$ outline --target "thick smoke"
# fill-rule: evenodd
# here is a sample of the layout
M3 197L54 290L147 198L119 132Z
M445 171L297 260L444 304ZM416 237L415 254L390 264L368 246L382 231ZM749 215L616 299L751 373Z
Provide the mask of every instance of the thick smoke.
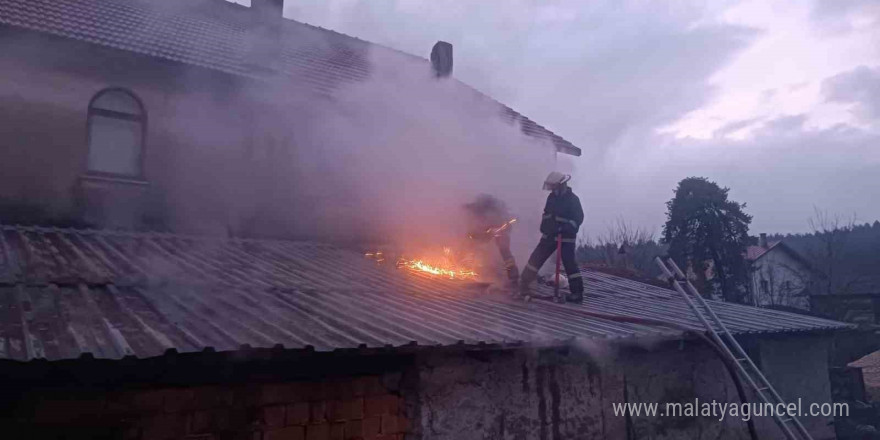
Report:
M450 79L436 80L422 60L400 63L400 57L383 53L380 49L371 51L372 64L376 69L370 81L353 85L338 92L332 104L322 108L313 132L315 144L324 143L321 151L312 157L316 170L326 167L331 170L332 188L352 197L347 208L326 206L342 219L343 230L364 230L375 236L419 242L462 236L461 206L481 192L492 194L506 202L514 215L524 220L517 229L536 229L534 219L539 218L543 196L539 188L543 179L553 166L554 151L550 145L532 140L520 133L519 127L503 122L497 105ZM326 181L326 176L314 176L320 180Z
M553 145L522 134L518 125L503 120L499 104L451 78L435 79L427 61L379 47L366 52L372 70L367 80L339 84L330 98L311 95L293 77L289 83L276 82L268 87L257 85L235 91L243 101L252 102L255 111L239 113L237 125L251 127L246 135L192 109L177 108L186 124L214 125L208 136L210 147L190 158L182 151L181 163L199 159L210 178L198 186L182 181L190 192L181 199L204 201L204 205L190 203L175 211L178 222L201 231L224 232L347 242L389 243L406 250L459 246L465 235L462 205L484 192L502 199L519 221L514 228L512 247L521 267L538 238L538 226L546 193L540 190L545 175L559 165ZM486 246L486 255L497 259L495 248ZM243 153L234 145L249 145ZM221 211L204 206L225 206Z

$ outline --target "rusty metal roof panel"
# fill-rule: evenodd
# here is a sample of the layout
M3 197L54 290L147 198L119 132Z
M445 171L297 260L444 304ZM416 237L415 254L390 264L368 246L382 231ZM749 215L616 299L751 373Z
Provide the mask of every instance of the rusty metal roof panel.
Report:
M199 238L179 235L25 227L0 226L0 358L19 360L75 358L87 352L98 358L153 357L168 351L235 350L244 345L266 348L281 344L288 348L312 347L320 351L366 347L407 346L446 346L458 344L552 344L575 339L615 339L680 335L679 326L702 329L682 299L673 291L590 270L584 272L588 295L582 306L544 302L525 303L470 287L460 282L381 266L356 251L310 242ZM717 302L714 309L735 333L812 331L848 328L846 324L802 315ZM669 327L622 322L593 316L589 312L671 322Z
M151 9L140 3L118 0L0 0L0 24L20 28L171 61L194 65L235 75L257 79L287 75L297 84L305 84L320 93L329 94L341 84L362 81L369 78L372 69L368 55L370 48L382 48L408 59L427 60L360 40L340 33L291 20L278 20L284 24L279 42L267 41L256 45L254 41L269 37L241 26L191 12L187 15ZM501 116L516 121L524 134L553 143L559 151L579 157L582 151L561 137L499 102ZM259 51L278 45L277 54L271 55ZM245 8L240 8L239 14L252 14Z

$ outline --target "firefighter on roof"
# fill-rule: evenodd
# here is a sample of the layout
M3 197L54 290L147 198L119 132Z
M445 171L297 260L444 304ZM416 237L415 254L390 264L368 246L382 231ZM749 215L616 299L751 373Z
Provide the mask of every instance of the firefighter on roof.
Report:
M468 220L468 237L474 242L483 242L494 241L501 255L509 281L515 285L518 281L519 275L515 260L510 249L510 242L511 216L504 203L491 195L481 194L472 202L464 205Z
M523 270L520 282L521 294L528 294L529 285L537 278L538 271L547 259L557 250L557 235L561 236L561 257L569 283L570 294L565 297L567 301L580 303L583 299L583 283L582 276L575 259L576 238L579 228L583 221L584 215L579 199L567 184L571 176L551 171L544 183L544 190L550 190L545 206L540 229L542 237Z

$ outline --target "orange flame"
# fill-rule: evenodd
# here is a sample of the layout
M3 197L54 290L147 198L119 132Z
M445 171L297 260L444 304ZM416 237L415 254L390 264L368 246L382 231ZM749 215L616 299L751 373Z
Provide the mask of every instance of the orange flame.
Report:
M428 258L410 259L399 255L396 266L398 268L404 268L415 272L444 277L451 279L472 279L478 277L478 273L473 270L474 263L472 255L465 256L462 261L457 261L458 256L452 247L442 247L442 254L437 258ZM365 252L364 256L379 263L385 262L386 256L380 251L373 252ZM517 219L513 219L496 228L492 228L486 233L492 233L496 234L510 226Z
M404 267L408 269L446 277L453 279L465 279L477 277L477 273L471 270L467 270L450 267L444 267L432 265L427 263L422 260L409 260L402 258L398 261L398 267Z

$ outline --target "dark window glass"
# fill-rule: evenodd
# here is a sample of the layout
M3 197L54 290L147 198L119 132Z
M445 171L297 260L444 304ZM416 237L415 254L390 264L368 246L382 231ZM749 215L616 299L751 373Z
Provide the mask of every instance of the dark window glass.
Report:
M98 93L91 103L88 112L89 144L88 163L89 171L95 173L138 177L142 176L142 163L145 117L141 104L131 93L118 89L108 89Z

